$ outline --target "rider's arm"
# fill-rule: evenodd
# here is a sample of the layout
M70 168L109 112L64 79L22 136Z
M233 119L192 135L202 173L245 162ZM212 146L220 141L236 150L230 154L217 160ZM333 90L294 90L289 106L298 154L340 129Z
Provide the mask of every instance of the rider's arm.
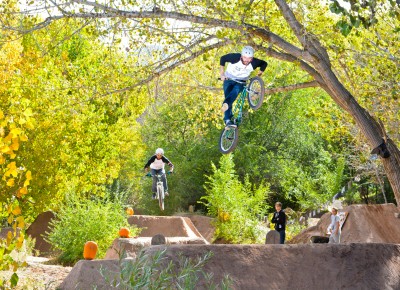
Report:
M154 154L147 162L144 167L144 169L145 171L148 167L149 169L150 164L153 163L156 158L156 157Z
M263 72L264 72L268 65L269 64L265 61L257 58L255 58L252 60L252 64L255 70L257 67L261 69L260 70L258 73L258 76L261 76Z
M169 160L169 159L164 156L162 156L162 161L168 165L168 167L169 165L171 169L169 170L172 172L174 168L174 166Z

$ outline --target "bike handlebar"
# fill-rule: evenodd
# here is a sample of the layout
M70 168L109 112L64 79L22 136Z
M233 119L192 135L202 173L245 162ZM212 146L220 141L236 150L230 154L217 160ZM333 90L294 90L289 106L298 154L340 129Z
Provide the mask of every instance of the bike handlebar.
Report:
M148 177L152 177L153 175L149 172L144 176ZM168 174L168 175L173 173L173 171L169 171L165 173Z

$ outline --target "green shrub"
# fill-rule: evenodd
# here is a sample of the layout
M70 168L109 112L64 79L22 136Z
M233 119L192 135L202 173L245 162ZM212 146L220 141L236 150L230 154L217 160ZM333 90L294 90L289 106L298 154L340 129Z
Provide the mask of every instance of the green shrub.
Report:
M199 289L200 278L203 277L206 285L202 285L202 289L231 289L232 280L226 275L219 285L215 285L212 279L212 274L203 272L204 266L212 256L212 252L206 253L203 257L199 257L195 260L187 257L180 256L178 263L174 263L165 256L166 249L154 252L153 256L148 254L141 250L135 259L124 259L124 254L121 255L119 263L119 272L111 272L104 268L100 268L100 272L103 277L110 287L118 287L118 289L130 290L131 289Z
M48 233L48 241L53 247L62 251L59 257L60 262L68 264L72 264L83 258L83 250L84 244L88 241L95 241L98 245L97 258L103 258L107 250L111 245L114 239L118 237L119 228L124 226L129 228L125 211L124 210L122 204L117 201L99 200L85 200L79 201L75 200L71 200L56 214L56 218L50 223L50 233ZM132 235L135 236L139 229L131 228Z
M258 240L260 236L259 217L264 215L268 207L265 201L266 196L269 189L267 185L262 184L259 188L255 188L246 177L243 184L239 181L234 169L233 154L222 156L219 170L212 163L213 175L208 177L207 188L207 195L201 198L208 209L208 214L217 217L215 222L216 230L214 236L217 239L223 239L228 242L233 243L257 243L262 241Z

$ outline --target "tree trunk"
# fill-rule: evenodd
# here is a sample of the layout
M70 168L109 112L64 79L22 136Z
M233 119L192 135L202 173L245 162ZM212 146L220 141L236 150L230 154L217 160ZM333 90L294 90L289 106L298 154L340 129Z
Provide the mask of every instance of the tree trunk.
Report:
M372 149L377 148L384 140L391 155L387 158L381 158L385 171L394 193L398 206L400 206L400 152L394 142L386 137L386 133L383 127L363 108L362 108L351 94L338 79L332 70L328 54L318 40L312 35L307 32L302 25L298 22L285 0L274 0L294 33L303 46L306 57L309 62L322 79L324 85L321 85L325 90L339 106L350 114L354 119Z

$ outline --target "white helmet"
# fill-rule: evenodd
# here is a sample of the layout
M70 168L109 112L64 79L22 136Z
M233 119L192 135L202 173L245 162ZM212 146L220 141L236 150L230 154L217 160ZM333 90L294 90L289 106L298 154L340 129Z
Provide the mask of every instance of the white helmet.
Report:
M242 50L241 55L247 57L253 57L254 55L254 49L250 46L245 46Z
M157 148L155 153L158 154L164 155L164 150L162 148L158 148L158 150Z

